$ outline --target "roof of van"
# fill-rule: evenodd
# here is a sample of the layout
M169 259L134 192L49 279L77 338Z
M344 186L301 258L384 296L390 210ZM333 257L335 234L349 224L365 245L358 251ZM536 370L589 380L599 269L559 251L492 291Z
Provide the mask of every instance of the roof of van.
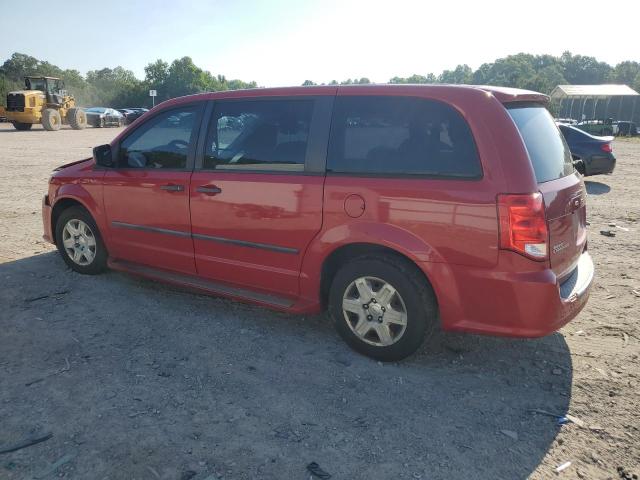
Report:
M506 87L490 86L435 84L366 84L362 85L332 85L260 88L237 90L229 90L196 94L184 97L180 97L163 102L160 106L181 103L194 100L204 100L220 98L231 98L279 96L318 95L353 94L383 95L391 93L411 95L419 92L423 93L428 89L435 93L453 89L480 90L492 95L502 103L525 102L531 102L547 104L549 99L548 95L528 90Z

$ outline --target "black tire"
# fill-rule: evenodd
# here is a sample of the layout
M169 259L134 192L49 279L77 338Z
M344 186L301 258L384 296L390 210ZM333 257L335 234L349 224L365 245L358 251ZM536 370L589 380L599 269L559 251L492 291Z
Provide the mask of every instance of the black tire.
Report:
M433 290L424 277L415 266L402 258L384 255L359 257L349 262L338 271L333 280L329 294L329 312L338 333L353 349L365 355L381 361L398 361L412 355L422 344L427 336L431 335L437 323L437 306ZM351 286L355 280L364 277L379 279L391 285L399 295L401 308L406 312L406 323L403 333L398 333L394 343L387 345L375 345L367 342L367 336L363 340L352 328L354 323L359 322L353 318L354 314L343 311L343 300L355 286ZM376 321L383 322L382 317L370 319L371 323L369 342L383 339L377 333ZM375 313L367 303L363 308L366 312L384 316L385 308L382 313ZM383 308L377 303L376 308ZM386 309L392 308L391 303ZM399 297L394 297L397 303ZM398 329L403 328L395 325Z
M27 131L31 129L33 125L34 124L29 123L25 123L14 121L12 123L15 129L18 130L23 131Z
M87 210L78 206L67 208L62 212L58 218L55 227L55 235L56 245L65 263L73 270L79 273L93 275L101 273L106 269L108 254L98 228L92 217ZM64 229L66 225L74 220L78 220L84 223L90 230L95 241L95 246L94 255L91 261L85 264L81 264L74 261L64 244Z
M42 116L42 124L45 130L52 131L56 131L60 129L62 122L60 114L58 110L52 108L48 108L43 111Z
M84 129L87 125L87 120L86 113L80 108L75 107L69 109L67 113L67 121L72 128L76 130Z

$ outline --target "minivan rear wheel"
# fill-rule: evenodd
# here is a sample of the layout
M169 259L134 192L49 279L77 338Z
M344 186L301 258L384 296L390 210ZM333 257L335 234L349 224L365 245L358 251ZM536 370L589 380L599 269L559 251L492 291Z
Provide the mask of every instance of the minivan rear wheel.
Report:
M92 275L101 273L106 269L107 257L107 251L95 222L89 213L83 207L71 207L62 212L56 222L55 231L56 245L64 261L70 268L79 273Z
M336 329L343 339L356 351L381 361L396 361L408 357L420 347L426 336L431 334L436 323L436 305L432 290L422 275L411 265L402 259L385 256L367 257L354 259L337 272L333 280L329 294L329 311Z

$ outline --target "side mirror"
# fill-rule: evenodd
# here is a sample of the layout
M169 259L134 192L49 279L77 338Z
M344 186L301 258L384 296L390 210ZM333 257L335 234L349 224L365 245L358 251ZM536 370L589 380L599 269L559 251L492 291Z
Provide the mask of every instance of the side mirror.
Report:
M107 168L111 168L115 165L111 148L110 144L101 145L93 148L93 156L96 165Z

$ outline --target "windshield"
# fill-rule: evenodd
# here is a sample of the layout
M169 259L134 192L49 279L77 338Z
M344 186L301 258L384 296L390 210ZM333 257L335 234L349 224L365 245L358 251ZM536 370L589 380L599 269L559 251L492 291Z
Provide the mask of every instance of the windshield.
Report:
M574 172L571 154L564 138L558 129L551 115L545 107L537 105L509 107L509 113L514 121L523 139L530 158L538 184L564 177Z
M107 109L106 108L98 107L93 107L85 109L85 111L90 112L101 113L105 113Z
M28 89L33 90L47 91L46 90L46 83L45 79L29 79L29 77L26 81L26 85Z

